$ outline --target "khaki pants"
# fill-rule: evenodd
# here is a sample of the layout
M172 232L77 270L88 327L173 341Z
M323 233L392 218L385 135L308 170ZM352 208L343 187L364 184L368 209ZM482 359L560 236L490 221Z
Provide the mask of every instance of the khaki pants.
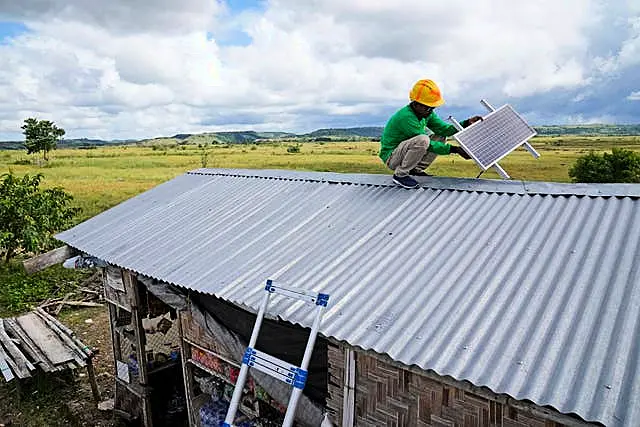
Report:
M413 169L420 171L424 171L436 158L437 154L428 151L430 144L430 138L425 135L418 135L400 143L392 153L386 163L389 168L393 170L395 175L401 177L409 175L409 171ZM438 139L434 135L433 139Z

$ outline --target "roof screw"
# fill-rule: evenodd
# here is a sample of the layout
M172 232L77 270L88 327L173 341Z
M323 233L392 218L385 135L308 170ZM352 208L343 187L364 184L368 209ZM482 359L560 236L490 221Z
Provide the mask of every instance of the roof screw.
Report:
M468 350L469 348L468 344L467 346L466 344L463 348L464 350Z
M516 363L519 365L524 365L524 361L521 360Z
M605 385L605 388L610 390L611 388L612 390L612 386L610 385Z

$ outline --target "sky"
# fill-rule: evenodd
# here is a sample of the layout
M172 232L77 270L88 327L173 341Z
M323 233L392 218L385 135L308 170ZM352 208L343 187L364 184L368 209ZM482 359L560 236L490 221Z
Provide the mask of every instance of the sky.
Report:
M109 0L0 0L0 140L23 140L20 125L28 117L51 120L66 130L68 138L128 139L214 131L243 130L305 132L328 127L383 126L390 115L408 102L408 92L417 79L431 78L439 84L447 103L436 111L443 119L451 115L461 120L474 114L487 114L479 102L483 97L496 107L509 103L532 124L640 123L640 0L428 0Z

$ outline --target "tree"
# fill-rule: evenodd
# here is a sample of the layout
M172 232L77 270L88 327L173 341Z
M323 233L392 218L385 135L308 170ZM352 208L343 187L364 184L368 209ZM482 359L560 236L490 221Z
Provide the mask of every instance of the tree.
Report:
M25 175L21 178L9 173L0 176L0 254L4 254L5 262L9 260L20 250L32 252L40 251L52 242L54 233L68 225L72 219L80 210L69 205L73 197L60 188L55 188L42 190L39 186L44 175L38 174L34 176Z
M623 149L613 148L611 153L605 153L601 155L591 152L577 159L575 163L569 170L569 175L574 182L591 183L640 183L640 153Z
M65 133L63 129L57 127L53 122L46 120L38 120L35 118L26 118L22 127L25 138L25 146L27 149L27 154L43 152L44 161L48 161L48 152L51 150L56 148L58 142Z

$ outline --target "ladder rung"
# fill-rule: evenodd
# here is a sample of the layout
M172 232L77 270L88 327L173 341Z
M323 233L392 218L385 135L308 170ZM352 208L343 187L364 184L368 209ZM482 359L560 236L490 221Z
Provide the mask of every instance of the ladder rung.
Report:
M260 370L280 380L289 384L293 384L298 367L289 363L272 356L249 347L245 352L243 363Z
M279 380L288 384L293 384L294 381L293 374L289 373L285 374L277 371L273 369L273 365L269 366L269 363L261 360L257 361L253 361L248 364L249 367L256 369L265 373Z
M245 352L242 363L248 366L259 370L279 380L298 388L303 388L307 377L307 371L304 370L297 366L250 347L248 347Z
M278 367L285 370L285 371L295 373L299 367L290 363L268 354L255 349L253 349L253 358L258 359L262 359L273 364Z
M308 291L302 289L298 289L278 284L274 284L272 280L268 280L265 289L269 292L278 294L308 302L318 305L327 306L329 296L325 294Z

